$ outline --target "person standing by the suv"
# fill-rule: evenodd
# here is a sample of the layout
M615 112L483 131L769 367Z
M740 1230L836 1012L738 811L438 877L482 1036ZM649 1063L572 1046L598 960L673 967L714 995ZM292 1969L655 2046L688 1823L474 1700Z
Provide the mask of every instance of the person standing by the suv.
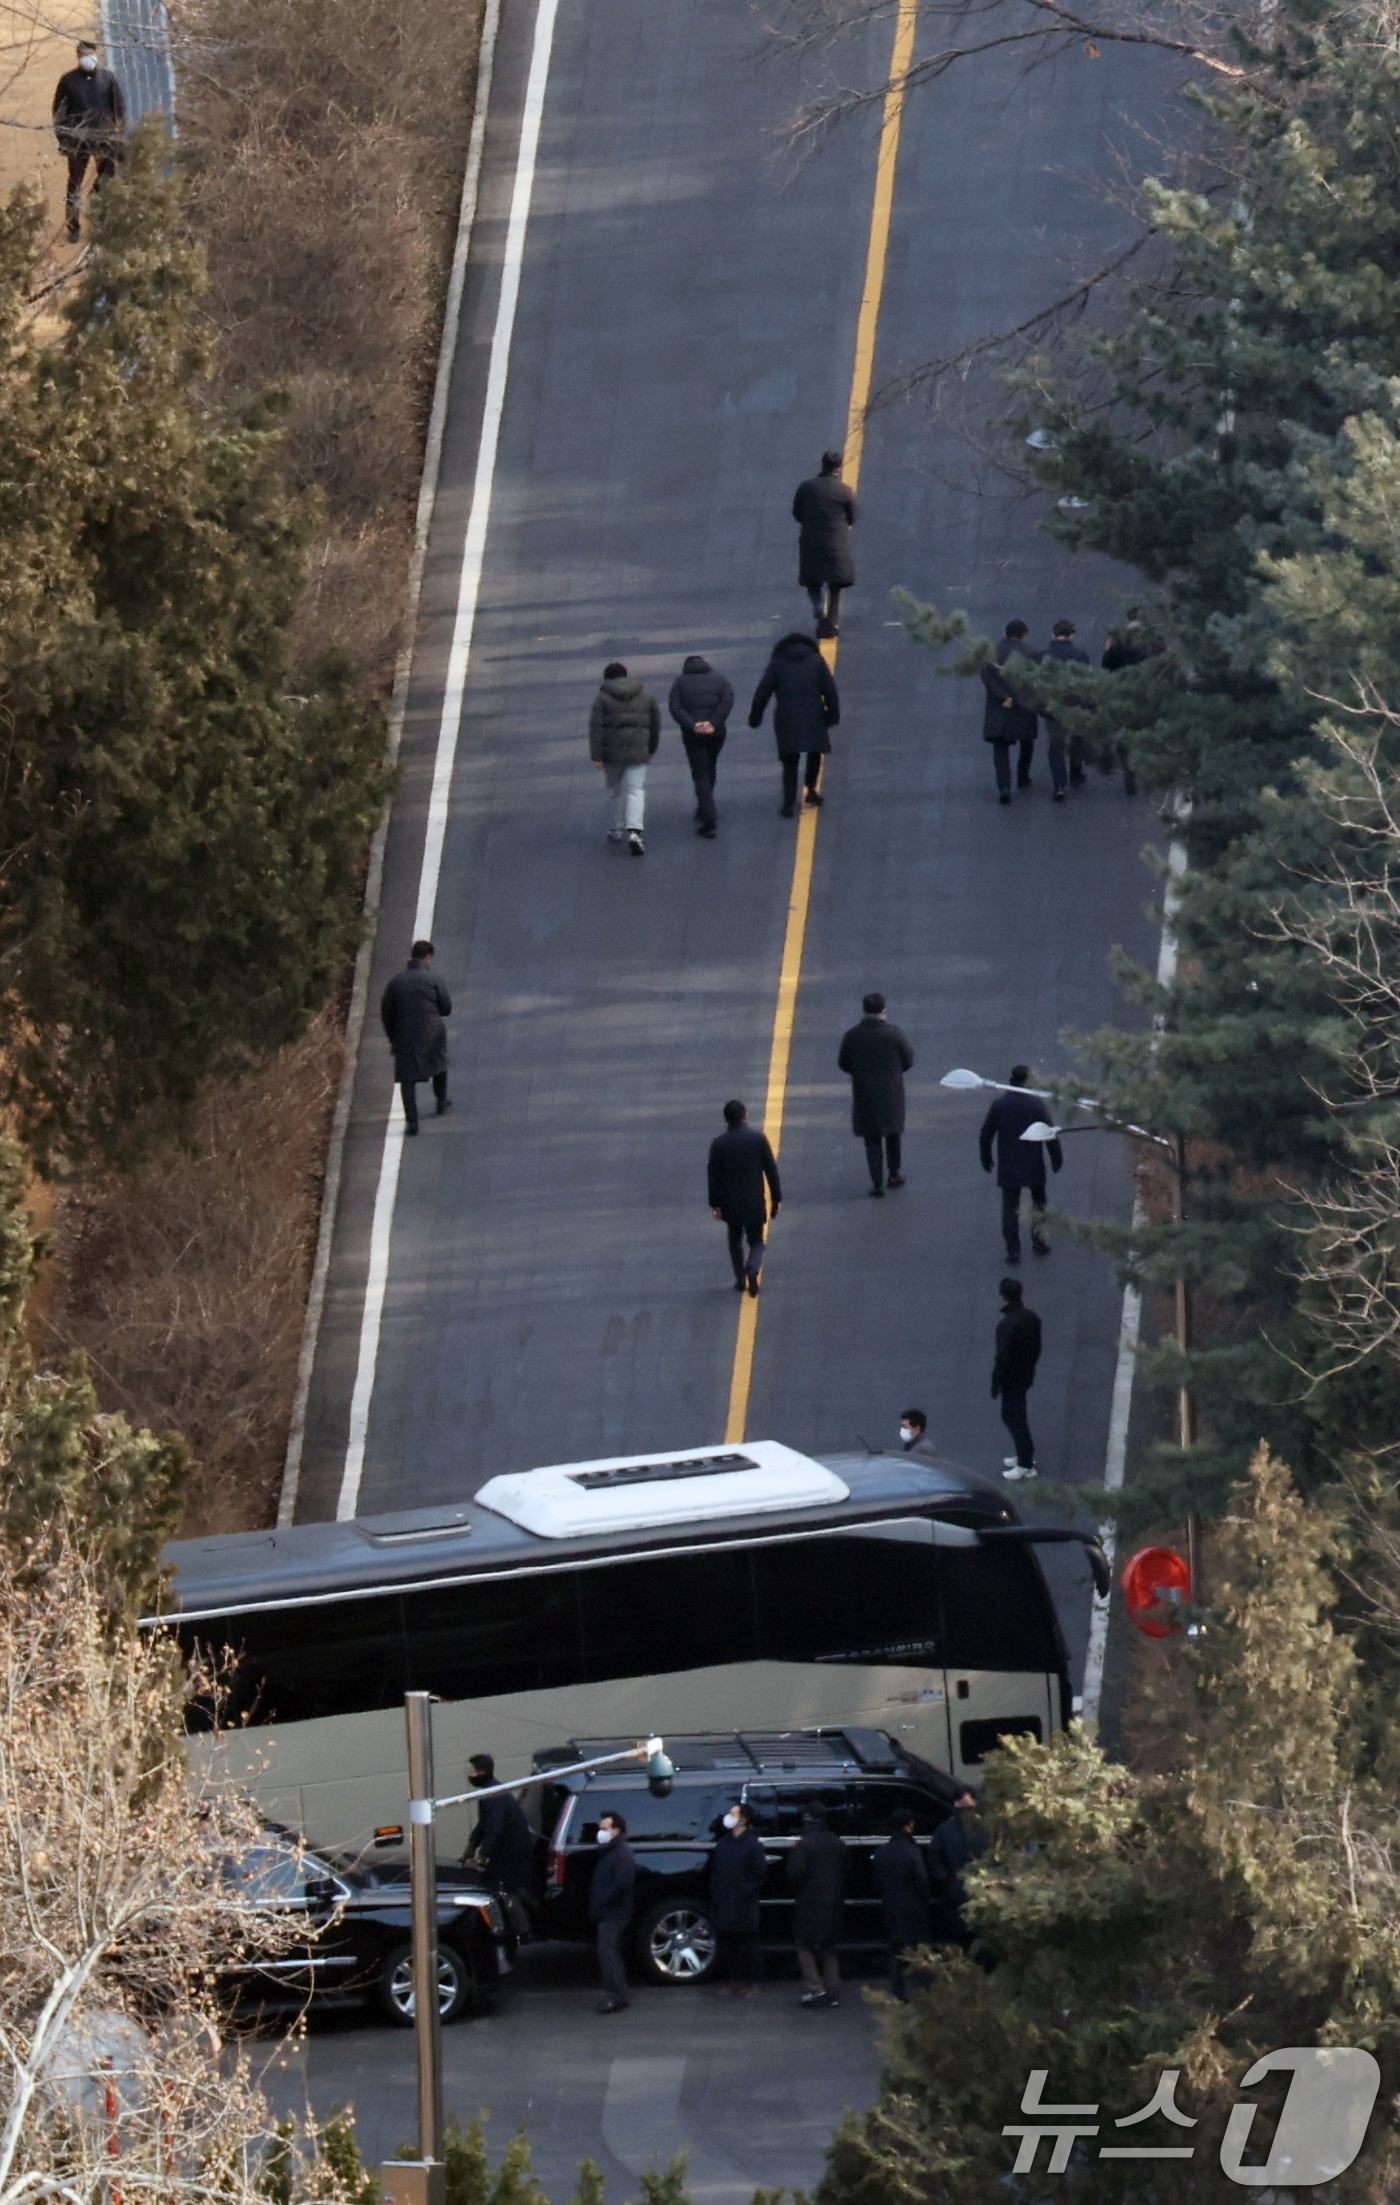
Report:
M636 1872L635 1858L626 1842L626 1821L620 1813L606 1812L599 1818L598 1833L599 1854L589 1894L589 1915L596 1928L598 1956L604 1995L596 2010L601 2014L611 2014L628 2008L627 1982L622 1943L631 1916Z
M786 1883L794 1898L793 1932L803 1985L802 2007L839 2006L840 1971L836 1948L841 1935L846 1873L846 1850L839 1837L830 1829L824 1809L814 1802L804 1810L802 1835L787 1860Z
M751 1828L748 1808L736 1800L727 1811L710 1860L710 1896L712 1915L717 1937L720 1972L727 1977L730 1996L742 1997L756 1990L760 1969L760 1896L768 1864L760 1841Z
M531 1933L536 1846L534 1834L517 1799L509 1793L498 1793L480 1806L472 1849L486 1864L519 1914L511 1922L519 1935ZM495 1786L494 1758L487 1753L472 1754L468 1763L469 1780L474 1790Z
M905 1951L930 1942L930 1889L927 1865L914 1835L915 1817L909 1809L897 1809L890 1817L890 1838L873 1855L872 1872L881 1903L884 1929L889 1951L891 1993L898 2002L907 2002L908 1992L904 1963Z

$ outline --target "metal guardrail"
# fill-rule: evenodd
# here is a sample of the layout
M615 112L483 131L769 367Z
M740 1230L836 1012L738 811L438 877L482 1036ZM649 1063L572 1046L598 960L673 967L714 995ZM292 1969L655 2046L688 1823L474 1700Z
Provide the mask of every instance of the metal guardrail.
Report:
M173 135L176 130L176 96L168 17L164 0L101 0L101 22L106 64L116 75L124 96L128 127L152 111L163 115Z

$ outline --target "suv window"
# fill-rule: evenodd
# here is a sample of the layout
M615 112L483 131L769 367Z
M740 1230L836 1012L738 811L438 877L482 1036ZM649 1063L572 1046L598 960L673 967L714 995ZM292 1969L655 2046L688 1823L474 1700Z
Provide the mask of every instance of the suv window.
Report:
M720 1796L703 1787L676 1787L668 1797L660 1800L641 1787L634 1791L590 1791L580 1800L577 1817L570 1829L570 1843L596 1843L598 1820L605 1813L616 1811L626 1820L628 1839L645 1842L665 1841L692 1842L712 1835L711 1824L721 1817L731 1799L738 1796L737 1789Z
M887 1833L890 1819L896 1810L907 1810L914 1815L916 1836L930 1836L947 1818L949 1808L926 1790L906 1783L873 1781L859 1786L861 1827L865 1835Z
M258 1906L300 1904L307 1902L309 1883L326 1881L328 1871L319 1860L309 1855L300 1857L288 1847L263 1844L250 1847L239 1859L228 1862L225 1871L230 1881L241 1886L240 1898L246 1903Z
M859 1819L854 1815L851 1788L842 1783L809 1782L791 1786L750 1785L746 1793L755 1831L764 1839L793 1839L801 1837L803 1814L809 1804L818 1804L825 1810L830 1828L838 1835L856 1834Z

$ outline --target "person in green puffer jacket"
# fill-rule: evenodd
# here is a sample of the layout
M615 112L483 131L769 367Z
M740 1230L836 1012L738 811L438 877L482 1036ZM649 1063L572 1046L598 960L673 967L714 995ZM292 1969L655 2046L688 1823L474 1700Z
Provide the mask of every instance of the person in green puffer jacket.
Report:
M643 835L647 765L658 746L661 724L660 707L640 681L629 676L625 665L615 661L608 664L590 714L589 744L592 761L603 769L613 812L609 841L628 841L633 856L644 855Z

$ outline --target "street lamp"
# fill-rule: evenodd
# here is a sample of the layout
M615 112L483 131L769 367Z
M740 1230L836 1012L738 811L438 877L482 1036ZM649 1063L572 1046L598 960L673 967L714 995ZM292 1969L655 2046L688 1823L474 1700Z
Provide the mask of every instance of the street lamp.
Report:
M409 1826L412 1959L418 2107L418 2158L385 2162L381 2170L385 2205L445 2205L445 2168L441 2154L443 2128L440 2013L439 2009L435 1817L438 1810L528 1788L542 1779L538 1773L444 1797L435 1797L431 1711L434 1695L426 1692L405 1693L409 1789ZM660 1737L650 1737L623 1751L594 1756L548 1771L550 1780L628 1761L646 1762L649 1789L659 1797L669 1793L675 1770Z
M1053 1099L1052 1091L1016 1087L1013 1083L990 1080L966 1068L954 1068L942 1077L939 1083L943 1088L955 1091L969 1091L979 1089L994 1089L1000 1091L1032 1094L1041 1099Z

